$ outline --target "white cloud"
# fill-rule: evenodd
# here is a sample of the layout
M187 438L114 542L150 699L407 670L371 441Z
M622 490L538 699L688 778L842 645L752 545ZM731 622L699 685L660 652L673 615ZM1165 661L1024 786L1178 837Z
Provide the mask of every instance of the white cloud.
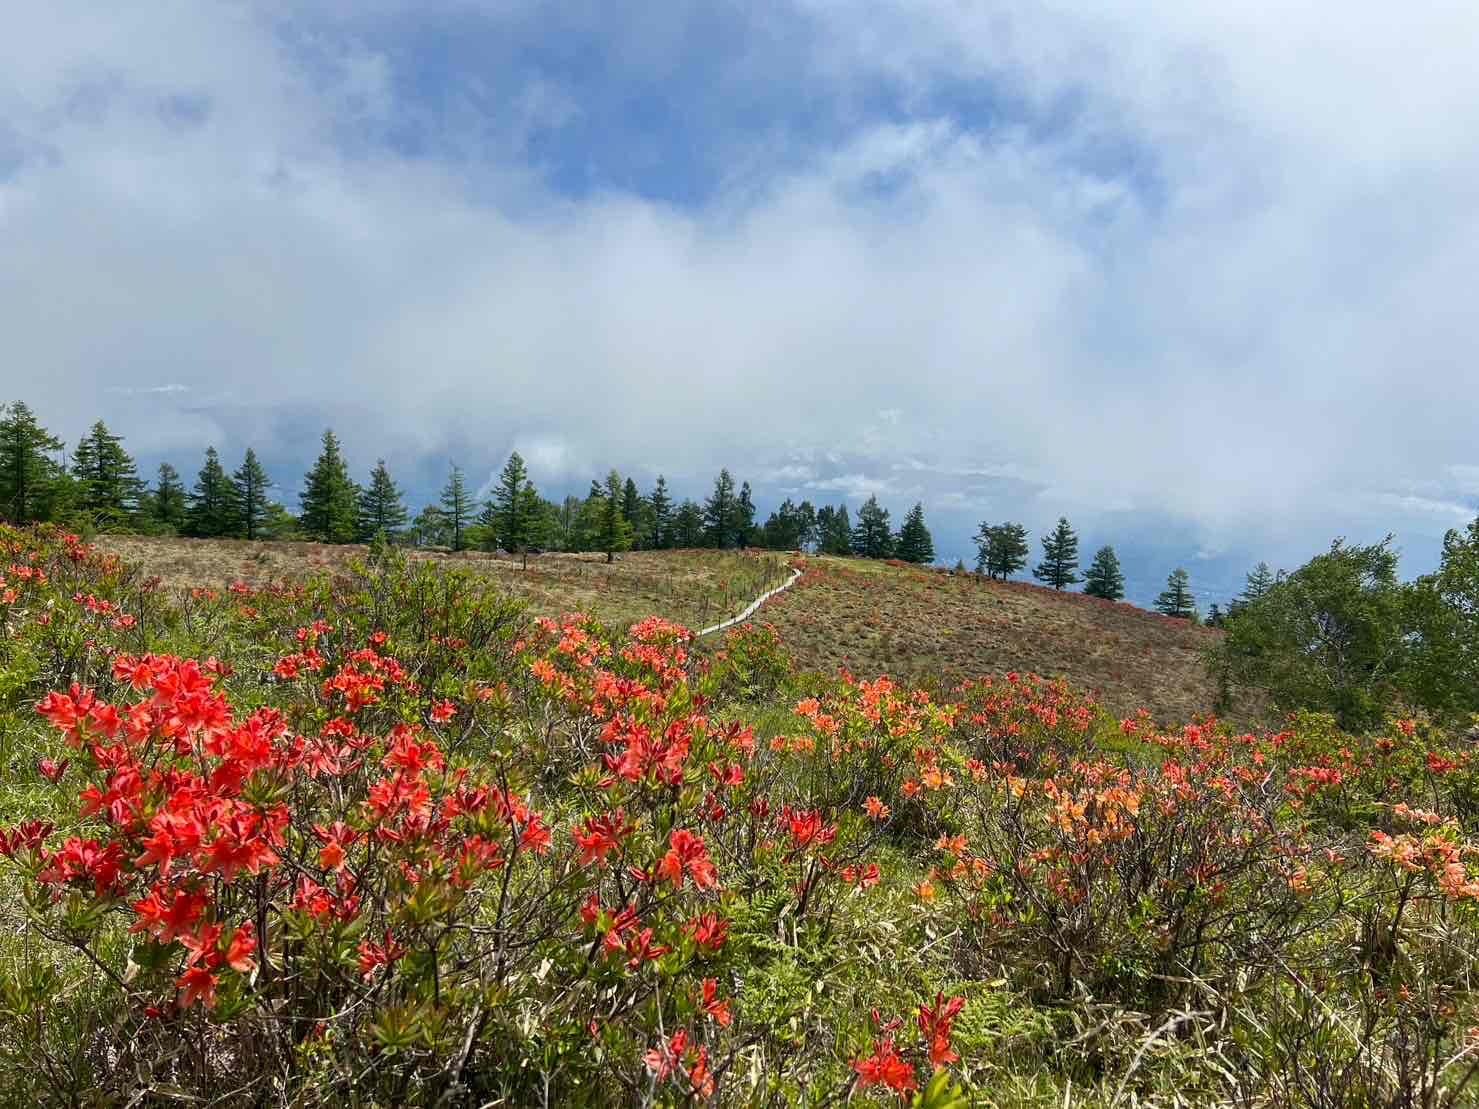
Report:
M1322 535L1361 489L1429 536L1472 508L1479 465L1472 434L1479 325L1470 305L1479 269L1479 13L1462 5L1270 5L931 3L818 3L801 5L817 29L808 77L842 100L883 80L902 90L904 114L885 120L859 108L847 127L799 150L796 138L759 133L732 151L737 172L704 204L678 208L611 185L566 196L541 183L536 141L586 119L580 92L536 74L511 99L506 131L475 125L500 92L468 73L465 102L438 119L398 84L394 62L353 25L403 7L381 3L312 34L280 35L294 11L172 4L99 9L63 4L12 22L0 46L0 325L17 378L3 383L69 435L104 413L144 452L251 433L288 452L332 418L359 461L391 450L488 466L517 444L541 481L580 480L612 464L703 484L720 463L780 486L1003 512L1011 496L1030 513L1154 510L1191 522L1209 551L1271 531ZM434 136L433 154L406 153L384 137L412 115ZM954 104L960 87L986 83L1000 120ZM639 56L658 73L683 42L655 33ZM754 82L767 79L764 57L745 62Z

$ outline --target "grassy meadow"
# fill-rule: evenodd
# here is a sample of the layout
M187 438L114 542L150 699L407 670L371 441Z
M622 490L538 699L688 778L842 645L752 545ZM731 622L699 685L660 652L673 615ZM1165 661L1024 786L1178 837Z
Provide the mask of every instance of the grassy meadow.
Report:
M929 572L818 560L765 617L698 646L660 603L740 607L770 571L751 554L627 556L609 568L541 557L537 579L499 560L111 540L103 550L57 529L0 530L0 1060L2 1105L421 1106L555 1105L1041 1107L1449 1107L1474 1104L1479 1088L1479 781L1469 737L1409 715L1356 735L1313 712L1247 731L1195 712L1191 659L1207 634L1115 607ZM910 661L924 673L963 672L962 682L913 684Z

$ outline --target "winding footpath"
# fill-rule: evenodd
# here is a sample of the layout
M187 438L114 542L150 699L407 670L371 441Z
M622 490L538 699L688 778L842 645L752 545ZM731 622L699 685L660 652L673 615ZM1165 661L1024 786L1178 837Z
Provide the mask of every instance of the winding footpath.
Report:
M789 588L802 576L802 569L794 569L789 579L778 586L764 593L737 615L697 632L694 638L700 638L743 622L748 619L768 600Z

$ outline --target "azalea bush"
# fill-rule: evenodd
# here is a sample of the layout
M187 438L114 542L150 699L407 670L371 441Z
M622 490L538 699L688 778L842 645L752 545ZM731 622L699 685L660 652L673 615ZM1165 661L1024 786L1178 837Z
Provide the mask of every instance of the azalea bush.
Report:
M1326 716L1293 716L1279 732L1242 733L1208 717L1165 730L1143 713L1117 718L1067 685L1016 672L926 692L877 675L799 673L772 628L746 624L709 649L657 616L615 630L581 614L536 618L482 577L404 562L389 550L294 588L233 585L176 596L63 532L0 530L0 757L0 859L8 928L0 943L0 1054L18 1103L415 1104L1035 1104L1203 1101L1289 1105L1456 1105L1473 1098L1479 1069L1479 879L1472 770L1467 741L1421 720L1394 718L1369 735L1345 735Z

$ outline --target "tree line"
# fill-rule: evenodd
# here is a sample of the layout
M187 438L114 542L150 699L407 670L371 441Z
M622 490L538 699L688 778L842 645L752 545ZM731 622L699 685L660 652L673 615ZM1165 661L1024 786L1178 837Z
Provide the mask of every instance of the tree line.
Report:
M18 402L0 408L0 517L15 523L86 521L98 529L207 538L303 538L329 543L367 542L380 535L392 542L521 553L550 549L605 552L609 559L622 550L708 547L801 550L929 564L936 555L921 503L909 510L897 531L891 530L889 512L870 496L853 524L846 504L816 506L787 498L760 523L750 487L723 468L704 502L675 498L661 474L647 494L614 469L592 483L586 497L568 496L558 501L541 497L517 451L511 454L488 495L480 499L454 464L437 499L412 515L403 492L381 458L362 485L352 477L340 441L331 429L324 432L318 457L303 479L296 516L273 497L276 485L252 449L247 449L238 467L230 473L214 447L207 448L195 480L188 488L175 466L162 462L152 484L142 480L121 439L99 419L78 443L68 464L52 456L65 450L64 442L41 426L28 405Z
M1124 597L1124 576L1114 548L1109 545L1100 546L1080 578L1079 537L1067 519L1061 516L1054 529L1041 537L1042 557L1031 572L1036 579L1059 591L1082 581L1084 594L1109 601L1121 601ZM977 549L976 571L1002 581L1026 568L1030 552L1027 529L1021 523L1008 522L997 524L983 521L974 539ZM1166 587L1155 600L1153 608L1164 615L1199 622L1200 614L1195 605L1187 571L1179 566L1169 574Z

